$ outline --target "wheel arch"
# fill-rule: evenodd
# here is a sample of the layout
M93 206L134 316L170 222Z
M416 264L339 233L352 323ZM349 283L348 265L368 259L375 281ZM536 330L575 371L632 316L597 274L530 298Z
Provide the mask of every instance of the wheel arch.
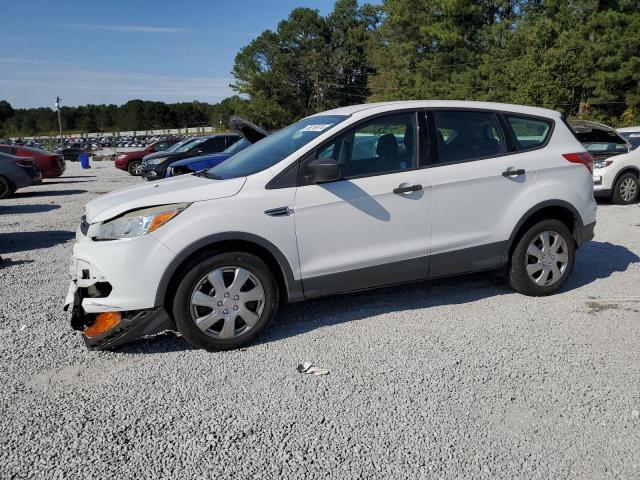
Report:
M616 174L616 176L612 184L613 188L615 188L615 186L621 176L627 173L633 173L636 177L640 179L640 168L637 167L633 165L629 165L624 167Z
M518 242L524 233L532 226L540 221L547 219L555 219L559 220L565 224L571 233L576 244L576 249L580 244L581 240L579 236L583 226L583 221L578 211L574 206L567 202L562 200L547 200L533 207L523 215L517 224L509 238L503 254L503 262L507 264Z
M266 262L273 272L281 294L282 302L292 302L304 299L300 280L295 279L290 265L284 254L274 245L266 239L252 234L241 232L228 232L226 233L210 235L195 242L184 249L176 256L164 272L156 292L155 306L164 306L170 304L183 268L192 259L207 252L216 253L234 251L241 251L254 254Z

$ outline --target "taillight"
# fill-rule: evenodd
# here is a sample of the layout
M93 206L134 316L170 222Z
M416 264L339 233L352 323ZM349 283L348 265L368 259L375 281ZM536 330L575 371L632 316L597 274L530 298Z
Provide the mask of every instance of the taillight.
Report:
M585 151L586 152L568 153L562 155L566 160L572 163L583 164L587 168L590 173L593 173L593 159L589 153Z

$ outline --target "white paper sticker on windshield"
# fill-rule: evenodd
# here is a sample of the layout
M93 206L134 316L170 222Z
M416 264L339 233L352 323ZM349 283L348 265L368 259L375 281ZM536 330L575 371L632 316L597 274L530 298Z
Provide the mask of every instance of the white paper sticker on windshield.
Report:
M319 132L331 126L331 124L313 124L311 125L307 125L299 131L304 132Z

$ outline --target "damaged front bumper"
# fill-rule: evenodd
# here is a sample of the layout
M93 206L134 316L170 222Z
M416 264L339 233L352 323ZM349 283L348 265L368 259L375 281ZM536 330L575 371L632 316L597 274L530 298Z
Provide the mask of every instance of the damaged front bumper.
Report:
M89 350L104 350L122 345L145 336L156 334L166 330L175 330L175 324L163 307L124 311L117 311L112 305L99 305L100 298L108 297L111 290L111 285L93 265L77 259L72 259L71 270L72 278L65 301L64 311L71 309L71 327L82 332L85 343ZM100 311L87 312L83 306L83 299L91 299L91 309ZM103 329L100 316L110 314L109 323Z

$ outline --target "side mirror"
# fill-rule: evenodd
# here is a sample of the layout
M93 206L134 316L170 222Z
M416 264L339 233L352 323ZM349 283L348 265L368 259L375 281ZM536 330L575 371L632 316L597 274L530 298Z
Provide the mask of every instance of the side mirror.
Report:
M330 158L315 159L307 165L307 173L306 177L309 182L313 184L330 182L339 180L341 176L339 163L335 160Z

